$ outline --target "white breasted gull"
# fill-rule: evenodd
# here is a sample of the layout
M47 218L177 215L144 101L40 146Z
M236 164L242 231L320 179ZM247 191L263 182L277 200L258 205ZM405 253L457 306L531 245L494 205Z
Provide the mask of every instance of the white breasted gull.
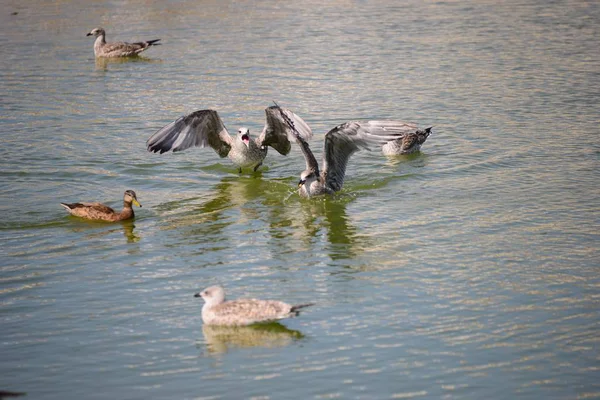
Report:
M132 43L122 42L115 42L107 43L105 39L106 32L103 28L97 27L90 32L85 36L95 36L96 38L94 45L94 53L96 57L133 57L137 56L151 46L160 45L160 43L157 43L160 39Z
M202 147L211 146L221 158L228 157L239 169L240 174L243 168L251 168L255 171L259 168L267 154L268 145L272 147L283 155L287 155L291 149L291 141L295 140L297 135L304 140L309 140L312 136L312 132L309 126L298 116L291 111L277 106L272 106L265 109L266 117L266 124L257 139L251 140L249 130L243 127L239 129L237 135L232 138L217 112L209 109L196 111L186 116L181 117L158 131L147 140L147 151L163 153L169 151L178 152L194 146ZM297 133L294 133L283 117L292 121Z
M204 324L210 325L233 326L244 326L257 323L261 323L298 316L300 309L313 305L312 303L296 305L291 305L280 301L272 300L242 299L227 301L225 299L225 292L223 288L219 286L212 286L193 296L196 297L202 297L205 302L202 309L202 317Z

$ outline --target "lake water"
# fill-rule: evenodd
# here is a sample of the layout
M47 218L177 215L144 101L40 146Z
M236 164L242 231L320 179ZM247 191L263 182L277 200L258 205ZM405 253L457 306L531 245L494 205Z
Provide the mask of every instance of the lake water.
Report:
M599 186L600 156L600 3L583 1L482 2L412 1L187 2L183 1L46 2L6 0L0 14L0 112L1 128L0 389L27 393L30 399L373 399L396 398L499 399L600 398L600 191ZM210 149L190 149L182 153L150 154L145 149L146 138L179 116L203 108L216 108L231 132L244 125L257 135L264 123L264 110L274 100L303 117L316 133L311 145L320 159L324 134L335 125L354 119L402 119L435 128L419 155L387 159L377 151L357 153L350 161L344 190L331 199L300 200L294 189L305 162L295 144L288 158L271 151L259 173L239 175L228 159L221 159ZM223 285L231 298L252 297L317 303L299 317L259 328L229 329L203 327L196 292L215 283ZM119 208L125 189L135 190L142 205L134 221L114 224L92 223L67 216L58 202L101 201ZM88 31L104 26L109 40L163 39L136 61L95 61Z

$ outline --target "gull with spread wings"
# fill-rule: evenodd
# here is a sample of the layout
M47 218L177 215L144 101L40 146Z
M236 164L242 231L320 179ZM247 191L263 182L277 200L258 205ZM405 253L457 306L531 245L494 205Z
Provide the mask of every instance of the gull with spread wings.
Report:
M194 146L202 147L211 146L221 158L228 157L233 163L237 165L241 174L243 168L251 168L255 171L260 167L267 154L268 146L272 147L283 155L287 155L291 149L291 141L298 137L305 141L309 140L312 136L312 130L301 118L288 109L272 106L265 109L266 117L266 123L260 135L256 139L251 140L249 130L243 127L238 130L237 135L232 137L227 130L217 112L213 110L200 110L180 118L161 129L150 137L147 142L147 151L163 153L169 151L178 152Z
M319 165L308 144L295 127L294 121L282 115L283 118L293 131L297 142L301 149L306 162L306 168L301 174L298 189L300 196L309 197L333 193L341 190L344 181L346 168L350 156L360 149L370 150L370 145L384 146L390 142L402 139L406 134L406 123L399 121L350 121L333 128L325 135L322 170L319 169Z

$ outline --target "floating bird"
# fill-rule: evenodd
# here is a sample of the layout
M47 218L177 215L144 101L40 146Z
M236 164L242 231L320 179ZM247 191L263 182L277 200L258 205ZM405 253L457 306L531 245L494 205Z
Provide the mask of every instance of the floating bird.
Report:
M300 309L314 305L311 303L296 305L292 305L279 301L271 300L241 299L229 301L225 301L225 292L223 288L219 286L212 286L193 296L196 297L202 297L205 303L202 309L202 317L204 324L211 325L234 326L244 326L253 324L273 321L298 316Z
M415 153L420 151L421 146L426 140L430 134L432 127L421 130L417 129L416 125L408 123L403 123L399 121L385 121L389 124L386 128L390 131L404 131L405 133L400 137L394 140L388 142L382 146L382 151L384 155L403 155Z
M312 132L309 126L298 116L289 110L274 106L265 109L266 117L266 123L259 137L251 141L249 130L243 127L239 129L237 135L233 137L229 134L217 112L213 110L199 110L180 118L161 129L150 137L147 142L147 151L164 153L171 150L175 152L184 150L193 146L206 147L207 145L213 148L221 158L228 157L239 169L240 174L243 168L251 168L255 171L259 168L267 154L267 146L271 146L282 155L287 155L291 148L290 140L295 140L296 134L304 140L309 140L312 136ZM283 116L291 121L297 132L293 132Z
M60 203L70 214L79 217L94 220L108 221L112 222L126 220L134 217L134 212L132 208L132 203L139 207L143 206L138 202L136 194L133 190L127 190L124 192L123 203L123 210L119 213L110 207L100 203Z
M85 36L95 36L96 38L94 45L94 52L96 57L133 57L137 56L151 46L161 45L160 43L156 43L162 39L157 39L148 41L131 43L123 42L117 42L107 43L105 39L106 34L104 29L99 27L94 29Z

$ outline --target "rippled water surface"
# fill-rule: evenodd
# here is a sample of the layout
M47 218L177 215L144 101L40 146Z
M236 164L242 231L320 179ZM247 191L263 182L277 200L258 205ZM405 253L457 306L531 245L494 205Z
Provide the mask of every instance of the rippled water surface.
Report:
M600 398L599 172L600 4L586 1L482 2L361 1L239 2L126 1L73 3L7 0L0 14L0 108L1 134L0 389L27 393L31 399L440 398ZM179 116L204 107L217 109L230 131L247 125L255 135L262 129L265 108L274 100L293 110L311 125L316 135L310 144L320 158L324 132L350 119L402 119L435 128L419 154L389 160L376 151L357 153L350 161L344 190L332 199L301 200L293 190L305 162L295 145L287 158L271 151L259 172L238 174L235 167L208 148L160 155L145 151L147 137ZM196 291L214 284L223 284L231 297L253 297L317 303L298 318L260 327L226 329L203 326ZM142 204L133 223L91 223L67 216L58 202L101 201L119 208L124 189L135 189ZM94 61L91 38L84 35L97 25L106 28L109 40L163 39L138 60Z

